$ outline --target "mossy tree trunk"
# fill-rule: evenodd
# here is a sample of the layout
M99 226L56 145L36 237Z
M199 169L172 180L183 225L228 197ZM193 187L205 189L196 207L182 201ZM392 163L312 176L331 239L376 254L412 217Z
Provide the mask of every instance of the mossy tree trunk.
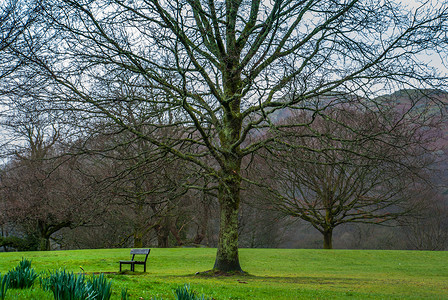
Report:
M239 261L238 248L238 215L240 200L240 186L241 180L236 172L230 174L226 174L225 182L220 184L218 195L220 207L220 226L217 255L214 266L215 271L216 270L227 272L232 271L242 271Z
M238 143L241 136L242 123L241 104L242 81L239 66L240 49L236 46L236 41L233 30L227 31L227 48L229 51L225 59L225 67L222 74L223 78L225 97L221 104L224 114L222 118L222 128L219 133L221 158L221 169L219 172L218 200L220 205L220 226L217 255L215 261L214 270L223 271L223 272L242 271L239 261L238 248L239 241L238 236L238 215L240 203L241 179L241 167L242 157ZM234 25L230 24L228 28L232 29Z
M68 228L73 224L69 221L63 221L59 223L52 224L48 224L43 221L38 221L37 226L37 230L36 232L38 236L38 250L41 251L47 251L51 250L51 246L50 241L51 236L58 231L63 228Z
M51 247L50 246L50 238L51 234L49 228L49 226L42 221L39 221L38 224L37 229L38 227L37 234L37 242L38 242L37 246L37 250L40 251L49 251Z

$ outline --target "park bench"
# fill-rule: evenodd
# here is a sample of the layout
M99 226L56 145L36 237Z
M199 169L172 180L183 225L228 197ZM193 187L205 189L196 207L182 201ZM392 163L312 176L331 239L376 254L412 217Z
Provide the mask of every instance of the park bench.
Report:
M130 253L132 256L131 260L121 260L119 261L120 265L120 273L122 270L122 265L125 264L130 264L131 266L131 271L135 272L135 265L143 265L144 267L144 272L146 272L146 265L147 259L151 249L131 249ZM145 255L145 256L144 260L135 260L135 255L141 255L139 256Z

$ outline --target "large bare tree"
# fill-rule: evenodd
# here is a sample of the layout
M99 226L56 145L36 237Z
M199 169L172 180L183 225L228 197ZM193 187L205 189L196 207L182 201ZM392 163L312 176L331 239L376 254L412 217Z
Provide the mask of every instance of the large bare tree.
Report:
M262 148L275 138L254 139L262 128L275 127L271 119L283 107L323 113L317 96L344 93L355 93L359 96L373 95L384 89L394 89L402 85L413 85L418 87L443 86L442 76L424 62L419 55L427 52L441 53L446 49L447 5L429 1L412 10L393 1L331 0L182 0L170 1L148 0L134 1L116 0L40 1L43 13L41 27L35 26L35 37L49 41L34 48L35 54L25 56L40 76L49 76L56 82L50 91L54 96L53 103L58 103L80 114L106 119L158 147L200 166L215 184L221 212L218 247L214 269L220 271L241 271L238 253L238 216L242 178L243 159ZM159 126L181 126L186 132L180 139L158 138L148 135L123 117L122 101L137 101L146 107L146 113L159 116ZM132 72L142 85L157 91L150 97L132 97L121 101L108 97L107 91L95 88L98 81L117 69ZM308 125L302 120L298 120L297 126Z

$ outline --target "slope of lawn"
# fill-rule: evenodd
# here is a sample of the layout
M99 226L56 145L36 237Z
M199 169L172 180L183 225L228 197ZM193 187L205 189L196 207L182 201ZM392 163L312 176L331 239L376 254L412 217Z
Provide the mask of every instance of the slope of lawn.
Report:
M22 257L32 260L32 265L38 272L63 268L77 273L81 271L80 266L89 274L103 272L112 280L114 292L113 299L120 299L121 288L127 288L132 299L150 299L155 296L174 300L172 289L189 282L191 289L217 299L448 299L448 252L400 251L267 249L240 249L240 258L243 269L250 274L246 276L210 277L195 275L196 272L208 270L213 266L216 249L202 248L185 248L163 249L153 248L151 252L146 273L141 272L144 268L137 265L135 274L128 271L118 275L118 260L129 258L130 249L84 250L41 252L22 252L0 253L0 273L4 274L19 263ZM6 299L52 299L52 294L42 291L37 283L33 289L27 291L9 290Z

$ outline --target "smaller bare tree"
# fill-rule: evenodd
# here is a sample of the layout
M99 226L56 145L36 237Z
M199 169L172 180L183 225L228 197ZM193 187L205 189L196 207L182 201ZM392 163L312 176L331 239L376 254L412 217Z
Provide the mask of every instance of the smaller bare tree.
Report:
M284 213L308 222L322 234L324 239L323 247L328 250L333 247L332 239L334 229L341 224L358 222L376 224L384 224L389 221L414 212L417 204L409 201L411 195L419 194L425 187L422 173L427 163L422 154L424 136L419 133L419 126L412 126L403 121L387 123L383 114L358 110L348 110L344 108L334 108L323 117L313 116L313 121L299 129L288 128L288 121L282 126L284 130L279 138L280 145L289 144L287 148L271 152L271 156L266 160L272 167L270 183L274 188L277 199L274 206ZM302 120L308 117L300 116Z

